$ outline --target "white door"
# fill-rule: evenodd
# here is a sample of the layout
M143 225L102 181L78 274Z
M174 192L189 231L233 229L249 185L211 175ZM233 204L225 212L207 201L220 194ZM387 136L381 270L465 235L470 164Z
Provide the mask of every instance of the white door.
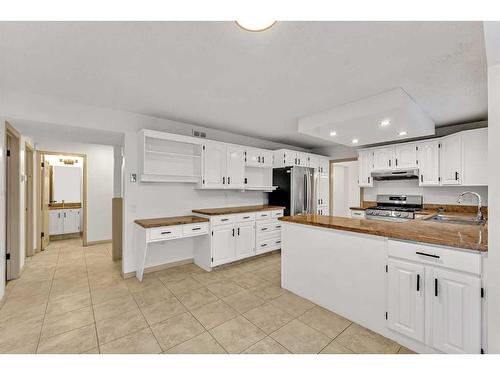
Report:
M388 262L387 303L388 303L387 310L388 314L387 319L387 324L389 328L423 343L424 337L424 324L425 320L424 301L425 296L423 283L425 269L423 265L390 259Z
M63 234L63 219L61 216L61 212L64 210L50 210L49 213L49 234L52 235L56 235Z
M318 168L318 172L321 174L328 175L329 173L329 160L324 158L319 158Z
M402 144L394 146L394 151L395 157L394 164L396 169L400 169L415 168L417 167L417 155L416 144L412 143L408 143L406 144Z
M428 297L432 307L433 347L446 353L465 353L476 354L480 353L481 347L481 282L479 277L435 267L437 268L432 268L433 283Z
M255 222L250 222L248 223L241 223L236 225L236 257L239 259L251 256L255 254Z
M215 227L213 231L212 242L212 266L214 266L222 264L236 260L236 251L235 240L236 230L234 224L228 224Z
M227 173L226 188L244 188L245 168L245 149L241 147L235 146L227 146Z
M394 147L390 146L392 147L388 147L373 149L373 155L374 159L373 162L374 165L373 170L390 170L394 169Z
M462 185L462 147L461 134L456 134L454 135L442 138L441 142L440 157L440 167L441 183L444 185Z
M227 148L225 144L219 143L208 143L204 145L203 154L203 187L208 188L225 188L226 184L227 153Z
M317 189L317 206L321 206L328 205L329 197L329 176L327 175L320 175L322 174L318 175L317 184L318 188Z
M359 151L358 162L358 183L360 187L373 187L373 180L371 176L371 173L373 169L373 153L370 149L366 151Z
M417 156L419 172L419 186L435 186L439 185L439 141L434 141L421 142L417 146L418 150L417 152Z

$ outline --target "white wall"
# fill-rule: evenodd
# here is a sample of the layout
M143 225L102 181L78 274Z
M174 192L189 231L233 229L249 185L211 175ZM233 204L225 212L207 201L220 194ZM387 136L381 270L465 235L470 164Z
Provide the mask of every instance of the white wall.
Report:
M110 240L112 231L112 208L113 186L114 156L113 146L64 142L48 142L44 141L35 143L37 150L68 153L85 154L87 155L87 219L87 238L88 242Z
M488 205L488 187L482 186L469 187L460 186L446 187L442 186L438 187L419 187L417 180L406 181L404 180L397 180L393 181L374 181L374 187L368 188L363 188L364 198L365 201L376 201L376 194L399 194L401 193L409 195L423 195L424 203L433 204L457 204L458 195L464 191L470 190L478 192L482 196L483 205ZM461 204L468 205L473 205L477 204L476 199L470 196L466 196Z
M5 205L6 201L5 176L5 119L0 116L0 299L4 296L5 290L5 270L6 238L6 224L5 219L6 209Z
M333 216L339 216L350 217L350 207L359 206L360 202L360 189L358 185L358 161L351 161L349 162L342 162L333 164L332 187L333 197L332 195Z

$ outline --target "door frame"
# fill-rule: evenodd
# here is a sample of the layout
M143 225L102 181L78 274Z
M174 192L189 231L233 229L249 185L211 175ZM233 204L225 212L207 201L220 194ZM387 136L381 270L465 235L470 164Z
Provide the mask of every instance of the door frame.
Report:
M330 160L329 167L329 212L331 216L333 212L333 180L334 176L333 169L334 164L344 162L356 161L359 159L356 157L352 157L350 158L346 158ZM364 190L360 189L360 205L363 200L363 191Z
M88 204L87 206L88 198L87 194L88 168L87 154L60 152L38 150L36 154L37 172L38 179L37 184L36 204L37 210L37 223L36 227L37 241L37 252L41 250L41 235L43 230L42 219L43 221L42 208L42 201L41 197L42 189L41 167L42 159L45 155L59 155L71 157L81 157L83 160L83 179L82 183L83 187L83 200L82 204L83 214L83 246L88 246L88 231L87 222Z
M21 268L21 187L21 166L20 162L21 140L21 135L9 122L5 121L5 150L7 150L7 138L9 138L11 143L10 148L10 156L5 158L6 182L5 180L6 198L6 255L8 253L10 258L6 262L6 280L14 279L20 276ZM8 245L10 240L10 247Z
M25 186L25 256L33 256L35 253L35 249L33 242L35 233L33 205L34 199L34 191L33 187L34 175L34 164L33 160L34 154L34 147L26 141L25 144L25 152L24 156L25 168L24 172L26 185Z

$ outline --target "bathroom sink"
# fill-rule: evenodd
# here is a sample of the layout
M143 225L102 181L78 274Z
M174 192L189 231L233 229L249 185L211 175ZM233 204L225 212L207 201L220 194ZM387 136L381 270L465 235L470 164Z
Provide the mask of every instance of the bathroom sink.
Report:
M481 225L485 223L485 220L478 220L474 217L468 217L456 216L437 214L430 217L422 219L425 221L429 221L441 223L455 224L476 225Z

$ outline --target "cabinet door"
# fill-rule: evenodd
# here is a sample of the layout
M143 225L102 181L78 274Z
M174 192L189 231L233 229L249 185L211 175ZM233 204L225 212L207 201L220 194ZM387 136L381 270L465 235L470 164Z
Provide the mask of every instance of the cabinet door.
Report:
M468 186L488 186L488 128L483 128L464 132L462 135L463 159L463 185Z
M318 167L318 171L320 174L327 175L329 174L329 160L325 158L319 158Z
M436 186L440 184L439 177L439 141L429 141L427 142L422 142L417 145L418 150L417 155L419 171L419 186Z
M227 153L227 148L225 144L217 143L208 143L204 145L203 154L203 187L208 188L225 188L226 184Z
M461 134L456 134L441 139L440 160L440 167L441 183L444 185L462 185L462 146Z
M49 235L56 235L63 234L63 220L61 216L61 214L62 210L50 210L49 213Z
M374 165L373 170L392 170L394 167L394 147L386 147L384 148L373 149L373 155L374 159L373 163Z
M412 143L405 144L401 144L394 147L395 160L394 161L395 169L399 169L416 168L417 166L417 155L416 144Z
M227 146L227 171L226 188L244 188L245 168L245 161L244 148L236 146Z
M371 176L371 173L373 169L373 153L370 149L365 151L359 151L358 162L358 172L359 174L358 179L358 183L360 187L373 187L373 180Z
M329 176L327 175L318 175L317 184L317 206L328 206L329 198Z
M239 259L254 255L255 253L255 222L249 222L247 223L241 223L237 224L236 233L236 257Z
M424 338L424 324L425 320L424 301L425 294L423 285L425 269L423 265L407 262L389 259L388 264L387 300L388 308L387 326L391 329L419 341L423 342Z
M246 152L245 165L250 166L256 167L260 166L260 150L258 149L251 148L247 148L245 152Z
M63 231L65 234L68 233L74 233L78 232L76 224L76 210L70 209L66 210L64 210L63 214L62 212L63 218Z
M460 353L479 354L481 349L481 297L480 292L481 282L479 277L435 267L432 271L433 281L429 295L429 299L432 306L432 325L433 347L446 353Z
M295 159L295 163L294 165L306 167L307 165L307 160L308 156L306 154L300 153L296 153Z
M317 209L317 214L319 215L328 216L329 214L329 210L328 206L319 206Z
M318 157L314 155L309 155L307 156L308 160L307 159L309 168L313 168L319 171L319 157Z
M214 266L230 262L236 260L236 253L235 240L236 230L233 224L228 225L216 226L213 231L212 242L212 266Z
M261 155L261 166L266 167L273 167L273 152L268 150L261 150L260 157Z

